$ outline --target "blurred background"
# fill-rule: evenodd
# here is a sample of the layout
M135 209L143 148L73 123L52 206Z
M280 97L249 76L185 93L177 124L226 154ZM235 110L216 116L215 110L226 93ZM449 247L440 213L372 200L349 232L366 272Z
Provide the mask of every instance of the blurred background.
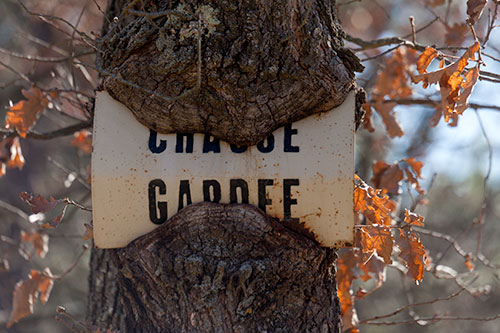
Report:
M461 288L457 281L467 286L466 290L452 299L412 308L386 320L391 322L413 320L411 324L391 325L361 325L361 332L499 332L500 321L468 321L447 320L428 325L415 323L415 318L432 316L437 313L451 316L486 317L500 314L499 266L500 262L500 153L500 111L492 109L467 110L460 118L456 127L449 127L442 119L436 127L428 126L435 108L424 105L400 105L395 108L396 116L404 132L403 136L391 139L377 113L372 118L374 133L362 128L357 132L356 172L368 183L372 176L372 164L379 160L389 163L411 156L424 163L422 187L427 190L427 204L418 206L416 212L425 217L425 231L420 237L429 254L451 278L439 278L434 274L427 273L418 287L395 267L388 267L386 284L372 294L355 302L360 321L392 312L401 306L447 297ZM27 206L19 197L19 193L26 192L59 199L67 197L90 208L89 155L75 144L73 134L47 140L21 139L20 143L26 163L21 170L10 167L0 181L0 331L17 332L67 332L71 330L55 320L57 306L62 306L77 319L85 320L89 251L78 261L84 242L85 223L90 223L91 213L69 206L62 223L55 229L38 229L39 222L53 220L60 212L64 204L43 215L32 214ZM31 82L48 91L57 88L59 95L42 114L34 129L42 134L91 119L87 106L99 82L96 71L74 63L95 64L95 50L85 39L99 36L106 0L64 0L22 1L32 13L39 13L62 18L83 33L84 38L64 22L29 14L17 0L0 0L0 123L4 119L8 108L24 98L20 89L30 89ZM446 47L443 52L460 56L464 50L455 47L469 47L474 41L469 31L453 27L465 23L467 7L465 1L452 0L343 0L337 2L341 23L348 35L368 41L386 37L411 35L409 16L414 17L417 29L429 25L416 35L418 44ZM42 270L48 266L54 275L65 273L76 263L75 267L55 283L47 305L36 301L34 314L6 329L12 307L12 293L17 282L26 278L32 269ZM367 69L358 76L358 85L365 88L370 100L372 89L392 52L378 56L396 45L391 45L360 51L358 45L347 40L346 45L357 52ZM481 236L481 251L488 261L475 261L473 271L469 270L462 255L440 235L456 242L465 253L476 253L477 231L470 226L479 216L485 202L484 221ZM500 106L499 82L480 80L472 93L470 102ZM493 58L484 57L486 71L500 74L500 36L498 29L492 31L486 50ZM21 231L48 235L48 251L42 259L21 240ZM483 38L498 5L490 0L475 28L479 36ZM421 84L412 84L414 98L441 100L435 85L423 90ZM416 193L403 186L401 195L397 198L399 212L412 205ZM39 60L26 59L15 55L36 56ZM373 280L363 285L373 288Z

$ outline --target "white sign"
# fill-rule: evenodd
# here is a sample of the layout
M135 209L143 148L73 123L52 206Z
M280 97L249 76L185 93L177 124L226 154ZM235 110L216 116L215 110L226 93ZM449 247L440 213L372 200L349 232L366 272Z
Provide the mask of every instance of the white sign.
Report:
M231 145L204 134L158 134L139 123L125 106L111 98L107 92L97 92L94 125L92 165L92 190L94 237L96 247L107 248L123 247L136 238L151 231L189 204L205 201L228 203L247 203L259 207L269 215L281 219L285 225L302 225L310 231L321 245L328 247L342 247L352 245L354 230L353 200L354 148L354 93L350 94L342 105L328 112L314 115L277 130L256 146L242 147Z

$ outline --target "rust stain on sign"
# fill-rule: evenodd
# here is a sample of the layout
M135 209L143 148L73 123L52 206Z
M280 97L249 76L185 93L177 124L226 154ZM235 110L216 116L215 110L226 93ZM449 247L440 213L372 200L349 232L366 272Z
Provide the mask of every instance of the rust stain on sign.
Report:
M158 134L139 123L125 106L111 98L107 92L98 92L95 110L92 165L92 194L95 243L97 247L106 248L124 247L132 240L154 229L187 205L203 201L248 203L259 207L271 216L279 218L285 225L306 227L321 245L329 247L339 247L352 244L354 224L353 207L354 140L354 93L350 94L342 105L328 112L309 117L279 129L256 146L242 147L231 145L204 134Z

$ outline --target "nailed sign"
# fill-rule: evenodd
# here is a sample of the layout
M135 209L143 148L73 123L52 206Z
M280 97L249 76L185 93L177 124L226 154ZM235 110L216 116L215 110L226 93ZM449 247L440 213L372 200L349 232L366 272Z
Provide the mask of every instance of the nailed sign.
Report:
M314 115L279 129L255 146L243 147L228 144L206 134L158 134L139 123L125 106L111 98L106 92L98 92L96 100L94 126L92 166L92 190L94 235L96 247L107 248L124 247L131 241L162 224L184 207L190 204L205 201L228 203L248 203L259 207L269 215L278 218L288 225L308 229L322 246L339 247L352 244L354 223L353 206L354 140L354 93L350 94L342 105L328 112Z

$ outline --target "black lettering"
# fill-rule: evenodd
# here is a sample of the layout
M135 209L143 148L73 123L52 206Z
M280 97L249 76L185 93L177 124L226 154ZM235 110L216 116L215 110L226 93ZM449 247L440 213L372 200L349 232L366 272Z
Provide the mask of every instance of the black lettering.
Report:
M221 199L221 187L218 181L214 180L204 180L203 183L203 189L204 201L219 203ZM211 199L210 190L210 188L212 188L213 194L213 199Z
M300 182L299 183L299 179L284 179L283 182L283 191L284 217L284 221L287 222L299 222L299 218L292 218L291 215L291 205L296 205L297 203L297 199L292 199L291 196L291 186L298 186Z
M246 151L248 147L246 146L240 146L232 144L230 144L231 150L234 153L242 153Z
M241 203L248 204L249 200L249 196L248 185L246 181L242 179L231 179L230 182L230 203L238 203L237 196L237 188L240 188L241 192Z
M207 153L211 151L212 151L215 153L220 153L220 140L214 137L210 135L207 134L204 136L203 153ZM213 137L213 141L210 139Z
M188 153L192 153L193 151L193 134L177 133L176 140L176 150L175 148L176 153L183 153L184 151L184 137L186 137L186 148L185 152Z
M155 224L162 224L167 220L168 216L167 202L157 202L156 191L157 187L160 195L166 195L166 184L160 179L155 179L150 182L148 186L149 208L149 213L151 222Z
M270 205L272 204L272 200L267 198L266 193L266 186L270 186L274 184L274 181L271 179L259 179L258 182L258 207L265 212L266 212L266 205Z
M192 204L192 200L191 197L189 180L181 180L180 183L179 190L179 194L178 211L180 211L183 207L184 209L184 196L186 196L186 206Z
M161 153L165 151L167 146L167 141L165 140L160 140L160 142L158 146L157 143L157 132L153 130L150 130L150 134L149 141L148 145L151 152L155 154L157 154Z
M271 134L264 140L260 141L257 145L258 150L263 153L267 153L271 152L274 148L275 141L274 138L273 134ZM267 141L267 146L264 146L264 142Z
M297 146L292 146L291 141L292 143L292 135L296 135L299 131L296 129L292 129L291 124L289 124L285 126L284 131L284 152L299 152L299 147Z

